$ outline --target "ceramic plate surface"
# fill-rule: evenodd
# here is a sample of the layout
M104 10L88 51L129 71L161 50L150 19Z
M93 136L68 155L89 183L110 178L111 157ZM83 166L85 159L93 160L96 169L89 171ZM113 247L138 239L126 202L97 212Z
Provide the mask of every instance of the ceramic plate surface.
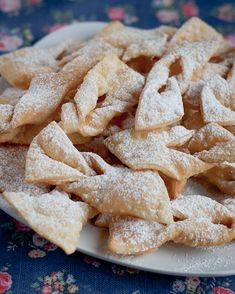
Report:
M165 245L155 252L141 256L135 257L121 257L109 254L105 248L107 237L107 232L87 223L81 234L78 246L78 251L82 252L101 259L130 267L136 268L147 271L172 275L193 276L223 276L235 274L235 241L223 247L203 248L191 248L180 245L170 244ZM104 27L105 23L97 22L87 22L70 25L48 35L39 41L35 46L45 47L49 47L66 40L73 39L85 40L91 37ZM206 195L207 192L200 186L191 181L186 188L185 195L190 194L197 194ZM0 196L0 208L10 215L20 220L15 211L10 208Z

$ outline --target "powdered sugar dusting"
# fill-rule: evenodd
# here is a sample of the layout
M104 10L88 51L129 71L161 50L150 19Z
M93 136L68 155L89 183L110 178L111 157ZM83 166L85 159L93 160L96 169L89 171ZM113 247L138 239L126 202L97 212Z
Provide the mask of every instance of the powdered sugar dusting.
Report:
M202 109L203 119L205 123L214 122L216 122L221 125L225 126L234 125L235 123L235 112L230 109L230 108L226 107L219 102L216 98L212 89L206 85L203 88L201 96L201 103Z
M32 70L36 70L40 67L45 66L52 67L56 66L57 62L53 55L52 55L50 50L43 49L34 47L27 47L10 54L14 55L12 57L14 61L14 63L18 63L22 66L24 66L27 71Z
M25 192L31 195L36 195L44 193L48 191L48 187L46 185L30 184L25 182L25 165L26 155L29 148L22 146L0 146L0 192L6 191L11 192Z
M6 104L0 104L0 132L2 132L8 129L10 125L11 117L12 119L13 111L14 107L12 105Z
M6 89L5 89L3 93L0 96L0 103L3 104L9 104L13 106L16 105L19 100L26 92L26 91L19 88L16 88L10 87Z
M64 96L72 87L76 86L77 83L73 75L68 73L66 75L61 73L45 73L35 77L32 81L29 89L25 95L21 98L15 107L12 122L12 126L16 127L22 125L32 123L39 123L45 121L60 104Z
M180 126L175 126L171 130L160 132L151 132L146 135L146 133L135 133L134 130L126 130L113 135L105 140L105 143L109 150L113 153L123 162L131 168L136 169L153 169L161 172L175 179L180 180L185 179L191 176L199 173L207 169L208 165L189 154L165 147L167 143L170 146L179 146L185 143L191 137L192 133ZM177 133L171 137L175 129L179 129L179 133ZM186 135L187 131L189 136Z
M94 166L99 166L98 172L103 174L90 177L88 177L73 183L63 185L63 187L66 191L74 193L82 198L86 202L96 207L98 211L108 213L126 215L131 215L147 219L157 220L164 223L168 223L172 221L172 218L169 199L164 183L160 176L156 173L151 171L135 171L121 167L113 167L104 162L96 155L95 157L91 152L90 157L91 162L95 163Z
M173 211L173 215L179 219L195 218L202 217L210 219L213 223L228 223L232 222L233 216L227 208L221 204L214 200L208 197L197 195L189 195L185 197L176 198L178 199L171 201L171 206Z

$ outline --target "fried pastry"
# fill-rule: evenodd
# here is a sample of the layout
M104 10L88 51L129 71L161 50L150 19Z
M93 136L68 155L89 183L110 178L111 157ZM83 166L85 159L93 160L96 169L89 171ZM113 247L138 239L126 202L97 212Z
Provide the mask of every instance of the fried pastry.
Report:
M154 40L147 40L141 41L137 43L134 43L128 46L124 52L122 59L125 63L133 59L140 57L159 58L162 56L166 49L167 37L167 36L163 34L159 34Z
M82 200L96 208L100 213L108 213L120 215L129 215L151 220L155 220L162 223L169 223L173 221L171 211L169 197L163 181L157 172L153 171L134 171L125 167L113 167L107 164L104 160L94 153L84 153L92 168L96 171L97 175L84 178L72 183L66 183L61 186L62 189L68 192L79 196Z
M213 223L219 224L223 224L229 226L233 223L234 219L234 215L222 204L208 197L199 195L188 195L186 196L182 196L172 201L171 200L171 205L174 217L178 220L205 218L209 219Z
M200 100L203 88L206 85L213 89L215 95L219 101L223 103L221 104L229 105L230 103L230 90L228 82L223 78L222 77L222 73L226 74L226 71L224 70L218 73L215 71L215 67L212 67L211 72L209 72L205 67L204 69L201 76L200 80L194 81L189 83L189 87L185 94L183 98L184 103L185 103L194 109L199 110L200 106Z
M70 200L69 196L67 193L60 191L53 191L49 193L40 195L36 197L32 197L25 192L20 192L16 193L12 192L4 192L3 194L4 198L17 212L30 227L41 236L58 246L65 251L66 254L71 254L76 250L78 243L80 233L84 224L91 218L95 216L96 211L87 204L79 201L77 202Z
M223 245L235 238L235 234L233 229L229 229L227 226L220 224L215 224L205 218L188 219L165 226L153 221L142 220L134 218L115 217L110 223L109 230L110 236L109 234L108 246L109 250L118 254L127 255L137 255L153 251L157 249L165 243L171 241L193 247L210 246L214 246Z
M25 162L28 149L26 146L8 145L5 146L1 145L0 148L0 193L5 191L10 192L24 192L30 195L36 195L45 193L49 191L49 185L29 183L25 182Z
M132 59L126 63L127 65L136 71L140 73L145 76L149 73L155 63L157 58L147 57L143 56L139 56L139 57Z
M224 193L231 195L235 195L235 163L233 162L231 163L227 162L218 163L215 167L210 170L209 170L204 173L203 174L210 183L215 185Z
M9 104L0 104L0 134L5 131L9 129L10 128L10 124L13 114L14 108L15 107Z
M225 126L225 130L226 129L231 133L234 135L235 135L235 125L231 126Z
M159 93L158 89L156 85L155 81L151 82L147 82L147 87L146 85L141 95L140 100L136 114L135 119L135 130L150 130L167 126L181 120L184 113L182 97L180 91L178 84L175 78L172 77L167 81L166 86L164 91Z
M185 106L185 114L182 120L182 125L188 129L191 130L198 130L204 126L204 124L201 112L199 109L199 111L191 108L186 108Z
M26 90L23 90L19 88L9 87L10 88L6 88L0 96L0 105L3 104L8 104L14 106L16 105L19 100L26 92Z
M14 109L14 113L12 118L11 125L14 128L27 124L36 124L40 123L44 121L57 109L67 92L78 85L78 81L75 74L71 72L64 73L61 72L57 73L47 73L41 74L37 76L33 79L27 92L19 101L16 105Z
M167 131L158 132L156 131L140 134L136 133L132 130L126 130L113 135L109 137L104 141L109 150L113 153L125 164L134 170L151 169L159 171L165 175L178 181L186 179L194 175L202 172L210 168L211 166L195 157L189 154L175 150L169 147L178 146L182 145L189 140L192 135L192 131L187 130L181 126L176 126Z
M71 142L75 145L85 144L90 142L92 141L92 137L85 137L78 133L70 133L72 134L67 134L67 135Z
M29 182L40 182L53 184L57 184L74 181L81 177L85 177L85 174L91 174L92 172L82 155L73 145L61 128L54 122L52 122L35 137L30 145L26 161L26 180Z
M218 163L226 161L229 162L235 162L235 139L226 142L222 142L217 144L213 147L208 150L204 150L198 153L197 155L201 160L212 163Z
M95 225L102 228L108 228L113 216L112 214L106 213L102 213L100 214L99 214L95 221Z
M70 104L67 108L63 107L61 116L62 122L62 126L66 132L78 132L84 136L95 136L101 133L112 119L114 117L123 112L125 112L138 103L138 97L143 86L144 82L143 76L139 74L120 61L114 54L106 57L90 70L76 94L74 99L76 104L76 108ZM99 103L98 97L105 95L105 99ZM72 114L72 119L70 116L70 110ZM68 116L68 121L66 121Z
M149 74L144 88L141 94L135 118L135 130L149 130L163 126L160 119L166 119L165 125L170 124L181 119L184 113L180 93L184 94L188 87L188 83L192 80L195 79L205 65L218 47L219 43L215 40L200 42L188 43L172 49L167 52L160 60L155 63ZM169 77L173 77L177 80L171 79L171 87L169 92ZM171 99L171 107L166 106L168 100ZM169 111L173 112L174 116L169 116ZM163 118L162 118L161 113L163 113Z
M128 27L124 26L121 22L116 21L109 24L100 32L96 36L96 38L100 38L106 42L110 43L112 46L121 48L126 49L133 44L138 44L142 43L147 40L158 40L163 35L167 35L168 39L172 37L176 30L175 28L166 26L161 26L155 29L148 30Z
M124 52L121 59L125 62L129 62L136 59L141 58L148 58L152 59L161 57L165 51L167 47L167 43L175 33L176 29L172 27L166 26L161 26L158 28L148 30L126 27L121 23L116 21L109 24L100 32L97 34L97 38L101 38L115 47L122 48Z
M51 158L57 161L60 161L76 169L78 169L83 173L88 175L92 174L92 171L81 154L73 145L61 128L60 128L56 122L52 122L37 135L37 141L46 154Z
M232 198L227 198L222 201L222 204L235 215L235 199L234 197Z
M109 230L108 249L112 252L119 254L126 255L139 255L144 253L148 253L157 249L162 245L168 241L166 235L162 235L166 227L163 225L157 222L134 218L132 217L119 217L113 217L109 225Z
M235 63L233 59L233 63L230 71L227 76L227 80L228 84L231 89L234 89L235 85Z
M204 122L205 123L215 122L223 126L229 126L235 124L235 114L233 102L233 97L231 97L230 93L225 94L224 91L227 88L223 87L221 91L221 87L209 85L204 85L201 95L200 104L202 114ZM218 79L220 77L217 77L217 81Z
M200 152L204 150L208 150L216 145L217 143L231 141L231 140L235 140L234 135L221 126L216 123L210 123L206 125L205 125L194 134L188 145L189 150L193 153L198 152Z
M170 199L175 199L180 196L187 182L187 179L177 180L171 178L166 176L165 175L160 173L160 174L163 179L167 189Z
M80 152L90 152L98 154L101 157L107 162L111 162L110 153L106 146L104 144L104 137L94 137L93 140L87 143L78 145L77 148Z
M73 53L73 57L71 61L67 63L62 67L62 71L68 72L76 72L76 77L80 85L83 80L83 79L90 69L92 68L101 60L106 56L111 55L116 55L120 57L123 51L122 49L113 47L113 46L108 43L98 39L91 39L81 47L78 51ZM63 63L63 59L61 62Z
M0 143L5 143L7 142L12 143L12 142L17 136L21 136L21 127L14 129L8 129L5 131L0 133Z
M46 121L46 122L40 124L26 125L13 130L17 130L12 138L8 138L8 139L4 141L10 143L15 144L26 145L30 145L35 136L45 127L46 127L49 122ZM1 135L0 137L1 139Z
M5 78L10 85L24 89L28 88L32 79L39 74L48 72L52 72L56 71L57 62L56 58L64 51L64 46L59 46L57 47L44 49L35 47L26 47L10 53L4 55L0 57L0 71L1 75Z
M174 46L180 44L188 43L192 42L203 41L215 38L223 40L222 39L222 35L220 34L209 25L197 17L192 17L188 20L179 28L170 41L170 46Z
M126 113L122 113L122 114L112 119L109 124L106 128L100 135L107 137L121 131L122 130L129 129L134 127L134 117L131 113L127 112Z

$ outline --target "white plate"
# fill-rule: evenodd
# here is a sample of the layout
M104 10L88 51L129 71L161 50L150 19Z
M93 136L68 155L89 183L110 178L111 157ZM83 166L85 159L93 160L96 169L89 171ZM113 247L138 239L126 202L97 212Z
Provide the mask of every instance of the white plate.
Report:
M107 232L89 224L87 224L82 232L78 246L78 250L89 255L108 261L127 266L153 272L166 274L187 276L191 275L200 276L223 276L235 274L235 242L231 243L223 247L209 248L191 248L179 245L169 244L163 246L155 252L143 256L135 257L119 257L108 254L105 248L105 241L107 237ZM39 41L36 46L44 47L48 47L62 41L73 38L86 39L90 37L101 29L106 23L92 22L75 24L68 26L48 35ZM206 193L201 187L191 182L187 193L187 188L185 194L195 194ZM5 202L0 195L0 208L10 215L20 220L16 214Z

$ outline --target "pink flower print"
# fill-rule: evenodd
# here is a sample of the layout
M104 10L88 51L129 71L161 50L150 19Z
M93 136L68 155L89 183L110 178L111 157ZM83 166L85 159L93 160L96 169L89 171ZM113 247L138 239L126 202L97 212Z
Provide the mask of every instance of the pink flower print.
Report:
M232 289L221 287L216 287L212 289L213 293L216 294L235 294L234 291L230 290Z
M37 249L33 249L35 250L32 250L28 252L28 256L32 258L41 258L45 256L46 254L43 250Z
M13 219L13 221L17 230L20 231L30 231L30 228L29 227L25 225L20 222L16 221L18 220Z
M33 244L37 246L38 247L43 247L47 242L48 244L48 241L39 235L35 233L32 238Z
M123 20L124 16L125 16L125 12L123 8L121 7L111 7L113 8L109 8L107 12L108 16L111 20L119 20L119 21Z
M175 292L180 293L184 292L186 287L185 286L184 282L181 280L177 280L175 281L174 282L172 288L174 291Z
M225 38L227 40L234 46L235 46L235 35L231 33L230 33L226 35Z
M23 40L17 36L2 36L4 37L0 38L0 51L2 52L6 52L15 50L23 44ZM21 225L21 229L22 231L22 227ZM25 229L26 231L26 227L25 225Z
M49 242L46 244L45 244L43 248L47 251L55 251L58 247L55 245Z
M52 292L52 287L48 285L44 285L46 286L43 286L41 293L44 294L51 294Z
M21 4L20 0L0 0L0 9L1 11L6 13L15 12L19 10L21 6Z
M53 288L55 290L64 291L65 288L64 287L65 282L63 281L57 281L59 282L55 282Z
M156 16L160 22L165 23L175 22L176 24L179 20L179 15L177 11L173 10L167 10L164 9L157 11Z
M113 273L119 276L123 276L125 273L125 272L124 268L120 267L116 265L113 265L112 268Z
M196 277L188 277L187 279L186 277L185 283L187 287L188 290L191 291L195 291L198 286L200 283L200 279Z
M234 21L235 17L235 7L233 5L229 4L225 4L223 5L219 7L218 6L217 14L218 12L217 18L224 21L230 22Z
M190 17L195 16L199 14L199 10L196 4L194 3L185 3L183 4L182 4L181 8L183 13L186 17Z
M192 284L193 285L197 287L200 283L200 279L197 277L189 277L191 278L186 278L186 283Z
M12 279L10 274L6 272L0 272L0 294L3 294L4 293L11 288L12 283Z

